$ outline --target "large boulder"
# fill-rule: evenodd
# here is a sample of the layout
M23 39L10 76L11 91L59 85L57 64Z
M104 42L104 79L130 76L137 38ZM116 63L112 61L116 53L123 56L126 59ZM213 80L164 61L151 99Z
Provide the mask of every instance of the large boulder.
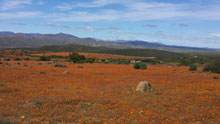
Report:
M148 81L141 81L138 85L136 89L136 91L139 91L143 93L148 91L152 91L153 90L151 85L152 84L148 83Z

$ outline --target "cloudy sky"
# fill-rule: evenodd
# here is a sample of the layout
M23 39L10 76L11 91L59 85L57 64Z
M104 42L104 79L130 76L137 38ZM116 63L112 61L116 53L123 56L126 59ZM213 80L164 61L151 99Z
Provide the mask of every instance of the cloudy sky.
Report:
M0 0L0 31L9 31L29 33L58 33L62 32L82 37L93 37L106 40L141 40L153 42L160 42L166 44L202 47L220 48L220 0Z

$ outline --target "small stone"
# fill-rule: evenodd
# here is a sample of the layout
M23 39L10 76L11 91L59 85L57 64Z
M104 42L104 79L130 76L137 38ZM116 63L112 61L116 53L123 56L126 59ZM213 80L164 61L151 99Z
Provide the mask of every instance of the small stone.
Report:
M63 74L70 74L70 72L66 71L64 71Z

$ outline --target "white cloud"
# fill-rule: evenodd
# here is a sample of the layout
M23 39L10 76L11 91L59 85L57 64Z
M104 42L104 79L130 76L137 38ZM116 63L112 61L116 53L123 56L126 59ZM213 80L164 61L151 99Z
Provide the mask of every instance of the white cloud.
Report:
M41 26L54 27L64 29L75 29L75 27L71 26L66 26L58 24L47 23L45 24L41 24Z
M44 17L48 17L56 21L65 21L69 22L72 21L87 22L96 21L100 21L109 20L107 21L115 20L119 17L117 17L117 12L113 10L102 10L102 12L91 13L83 11L74 11L70 13L57 13L51 14L47 16Z
M46 4L42 1L40 1L36 3L38 4L36 5L42 5Z
M4 12L0 12L0 19L9 19L24 18L31 18L39 16L41 13L39 12L32 12L26 11L23 11L19 12L14 12L8 13Z
M32 0L5 0L2 6L1 5L1 10L7 10L20 8L24 6L24 5L28 5L32 4Z
M182 4L162 2L154 2L144 1L140 2L140 0L93 0L95 1L87 2L77 2L69 4L65 4L56 7L64 11L71 10L74 8L85 8L92 7L96 8L95 11L91 12L87 11L74 11L68 14L69 13L56 13L57 17L54 17L55 20L60 21L81 21L85 22L98 21L104 21L102 20L109 21L117 20L128 21L152 20L173 19L178 19L182 20L186 19L207 20L220 20L220 4L210 2L210 5L205 6L205 7L201 5L198 3L188 3ZM113 4L117 4L121 6L120 8L116 8L109 10L102 9L101 7L106 6ZM196 9L192 9L194 5L198 8Z
M93 7L100 7L105 6L110 4L114 4L125 3L129 1L127 0L95 0L91 2L80 2L75 4L75 7L88 7L86 8Z
M211 36L212 37L220 38L220 33L212 33Z
M73 6L69 4L65 3L65 4L60 5L56 7L58 9L62 11L65 11L73 9Z

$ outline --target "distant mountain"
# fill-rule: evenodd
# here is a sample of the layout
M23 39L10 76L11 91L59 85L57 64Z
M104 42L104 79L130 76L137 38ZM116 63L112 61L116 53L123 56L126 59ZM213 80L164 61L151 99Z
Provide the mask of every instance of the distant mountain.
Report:
M107 41L95 38L88 38L90 37L84 38L80 38L76 36L68 34L61 33L55 34L50 34L30 33L16 33L5 31L1 32L0 33L0 49L13 48L36 48L44 46L57 45L62 45L71 44L87 46L94 47L118 48L126 49L130 48L149 49L153 49L169 51L180 52L187 52L192 51L190 52L203 51L220 51L220 49L199 48L193 47L176 46L161 44L163 43L158 43L142 41Z
M71 35L62 33L56 34L47 34L29 33L11 33L4 32L0 33L0 49L11 48L34 48L51 45L56 45L75 44L89 46L103 46L113 48L129 48L129 46L125 45L115 44L117 43L105 42L101 42L91 38L81 38Z
M5 31L1 31L0 34L14 34L14 32Z
M156 49L161 50L171 51L178 52L187 52L192 51L190 52L197 51L220 51L220 49L203 48L193 47L179 46L171 45L167 45L160 43L153 42L139 41L120 41L118 42L114 41L114 43L117 43L123 45L127 45L139 47L144 48Z

